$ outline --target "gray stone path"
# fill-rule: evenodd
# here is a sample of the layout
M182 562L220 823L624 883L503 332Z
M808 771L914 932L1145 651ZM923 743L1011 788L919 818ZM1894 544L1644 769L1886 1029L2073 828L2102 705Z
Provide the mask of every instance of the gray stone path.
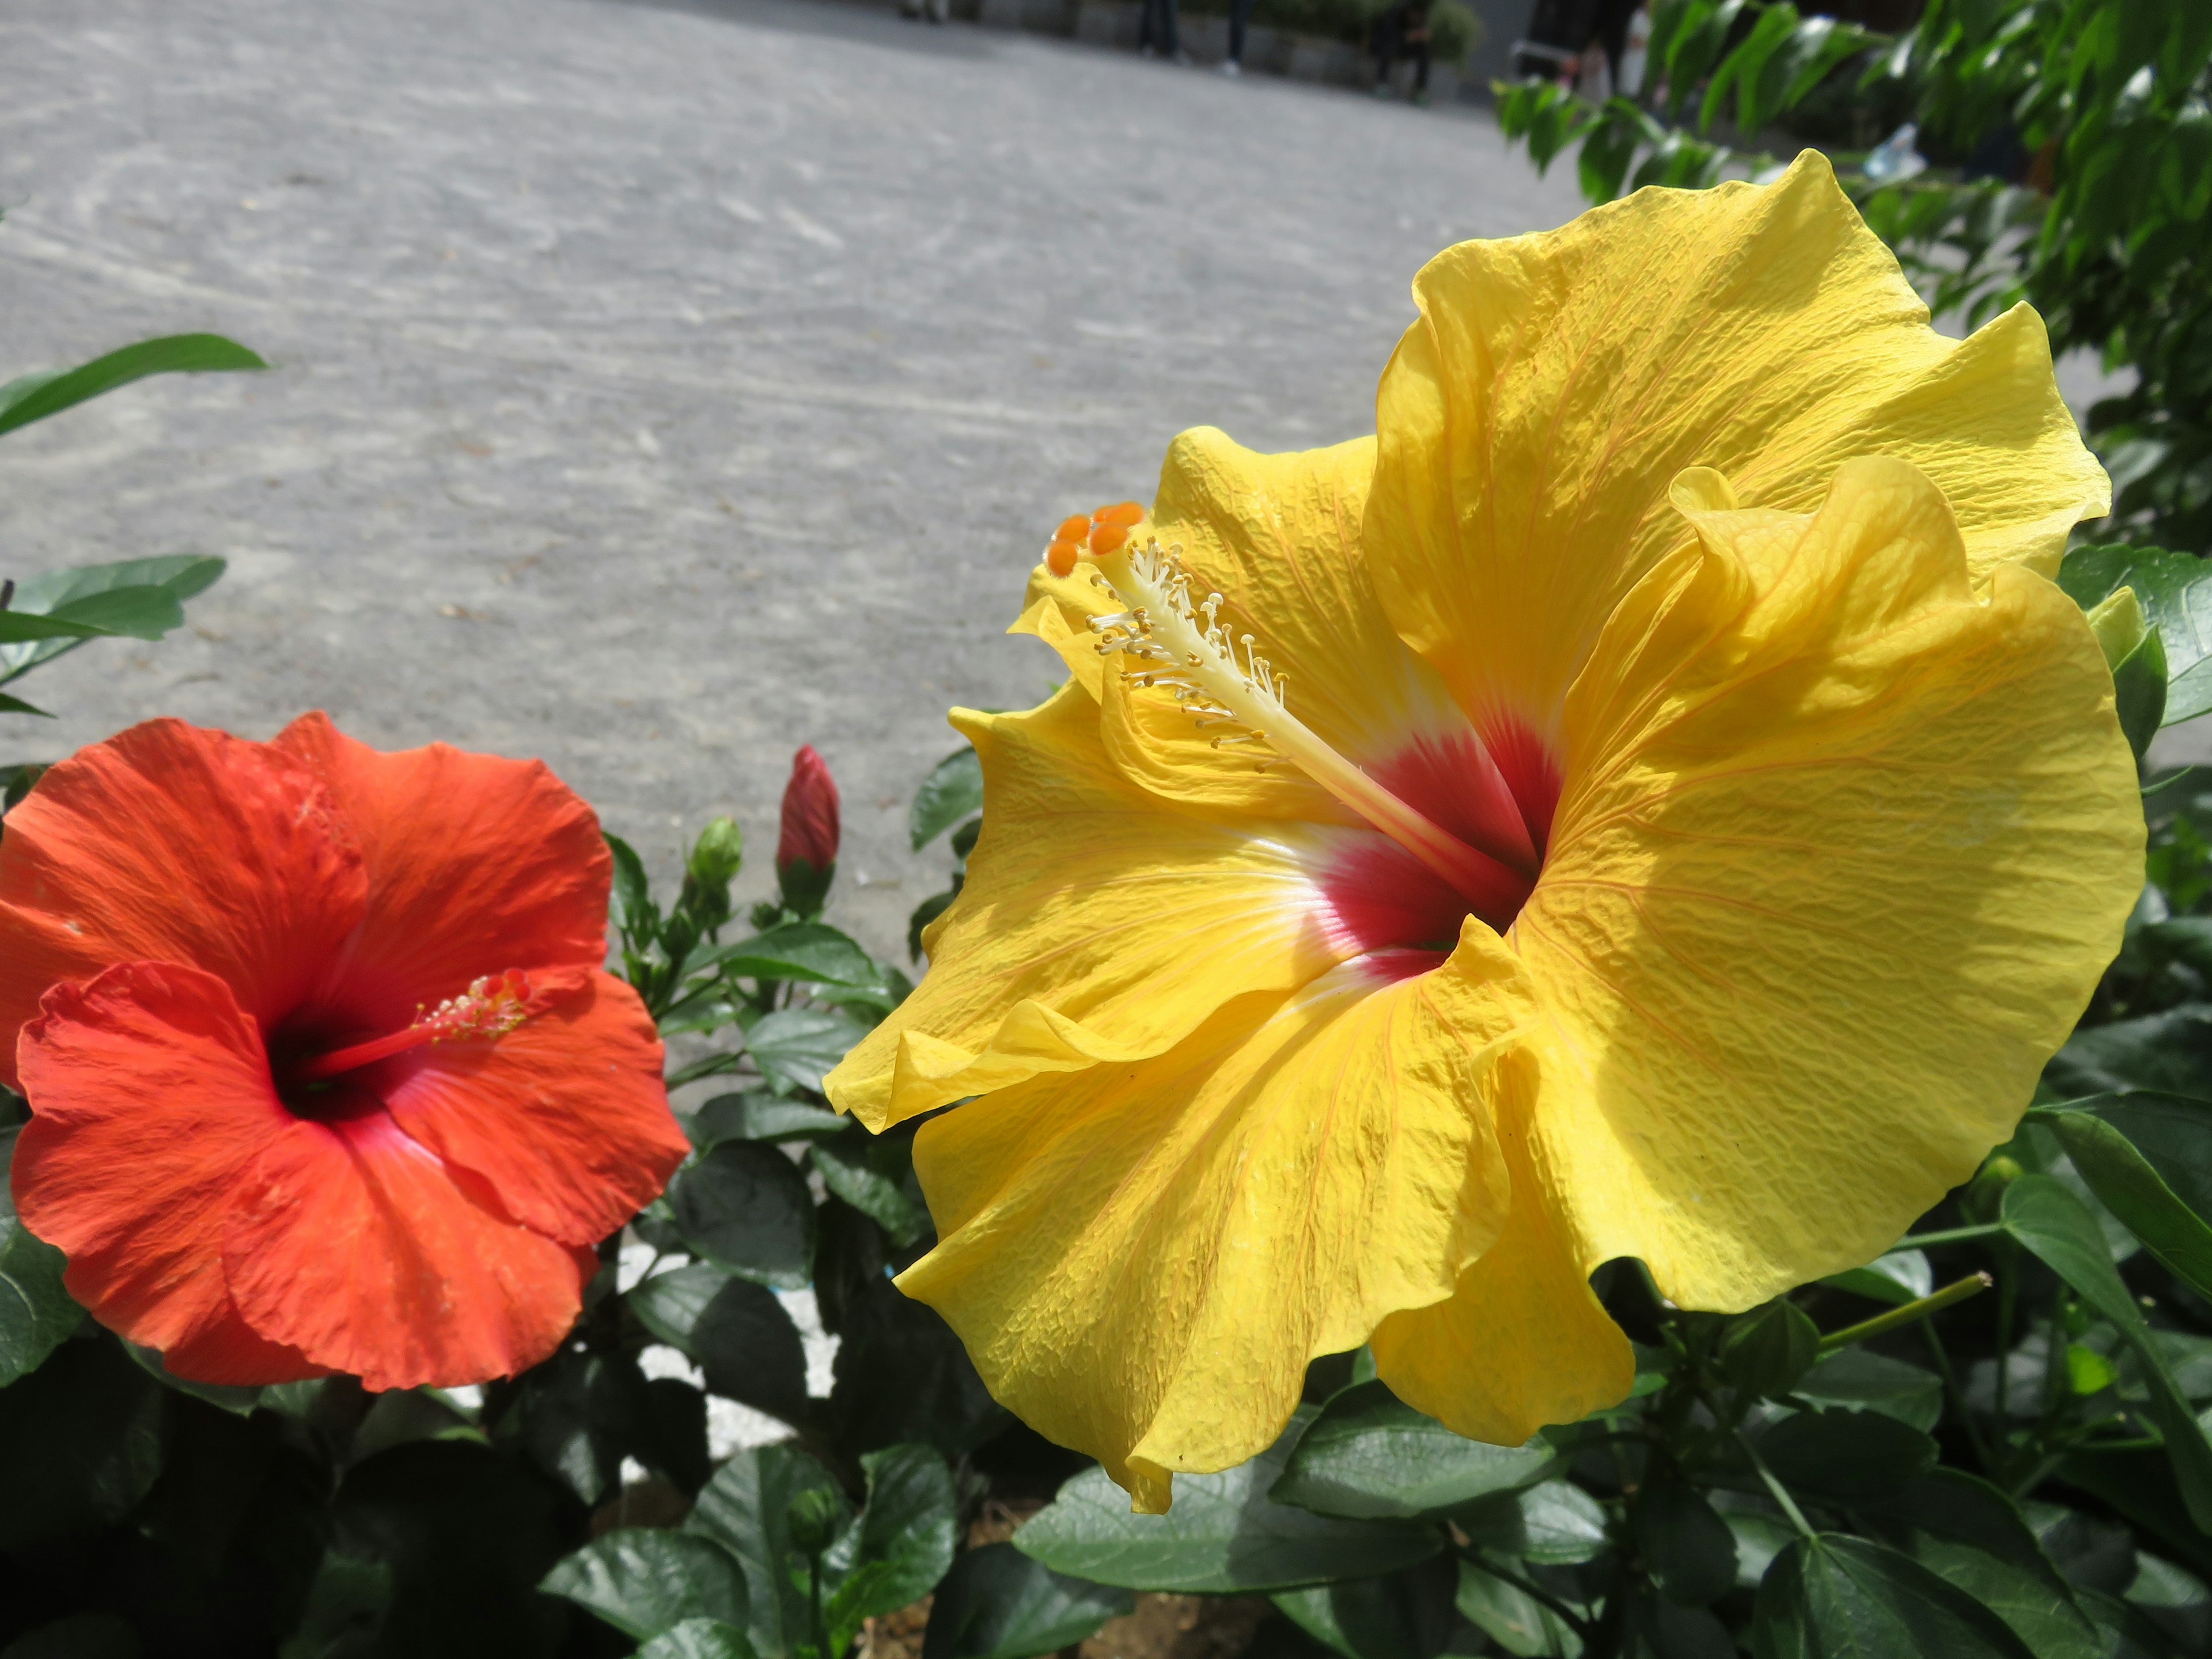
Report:
M799 741L820 745L845 787L845 921L887 951L945 863L907 855L902 823L912 787L951 744L944 708L1032 702L1056 665L1030 641L1000 639L1042 537L1064 512L1149 490L1170 434L1209 422L1260 447L1306 447L1368 428L1375 377L1411 312L1407 284L1422 260L1453 240L1554 225L1580 206L1567 175L1540 182L1483 119L1250 76L1239 83L1068 44L787 0L12 0L0 17L0 374L65 364L147 334L211 327L262 349L275 374L149 382L0 443L6 569L191 548L227 555L233 573L193 609L198 629L151 647L96 643L25 686L64 720L7 719L0 757L55 754L156 712L262 735L309 706L387 746L431 738L545 757L665 869L684 827L733 811L756 848L748 890L763 885L784 767Z

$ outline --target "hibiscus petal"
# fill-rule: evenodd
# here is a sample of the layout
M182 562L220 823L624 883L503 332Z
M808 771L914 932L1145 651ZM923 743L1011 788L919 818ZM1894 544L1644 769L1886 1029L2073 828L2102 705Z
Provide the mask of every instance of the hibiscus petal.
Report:
M462 1385L516 1374L550 1355L575 1322L590 1260L498 1214L474 1180L406 1134L382 1111L330 1122L295 1120L258 1158L226 1221L223 1268L240 1310L258 1333L295 1347L316 1363L359 1376L369 1389Z
M33 1115L19 1133L11 1182L19 1212L32 1232L65 1252L68 1289L105 1324L137 1342L173 1354L178 1374L208 1381L250 1380L195 1368L189 1358L204 1345L239 1365L285 1370L280 1358L242 1345L222 1267L222 1217L256 1158L293 1121L276 1097L257 1029L219 978L195 968L149 962L118 964L86 983L54 986L19 1040L21 1073ZM289 1355L289 1376L313 1374L296 1353Z
M1100 747L1096 703L1072 684L1038 709L1015 715L956 714L984 761L986 823L962 894L926 940L939 968L824 1080L832 1102L874 1128L1036 1074L1157 1054L1188 1035L1214 1010L1240 994L1294 989L1361 948L1316 884L1333 860L1370 832L1283 822L1250 822L1171 807L1124 780Z
M1516 1446L1546 1425L1573 1421L1623 1399L1633 1382L1636 1362L1628 1340L1594 1296L1528 1145L1528 1115L1535 1089L1531 1057L1523 1054L1498 1068L1500 1139L1511 1183L1510 1211L1496 1243L1462 1273L1449 1298L1390 1315L1370 1339L1379 1376L1400 1398L1470 1438Z
M2021 307L1960 343L1934 334L1924 306L1815 155L1808 151L1776 184L1690 192L1647 189L1544 234L1459 245L1425 267L1414 287L1422 317L1403 338L1378 392L1379 453L1366 540L1377 586L1399 631L1443 677L1498 750L1517 722L1544 740L1554 735L1565 695L1614 605L1662 555L1688 539L1665 494L1681 469L1702 464L1728 476L1747 505L1804 512L1816 507L1837 467L1856 455L1895 453L1919 465L1952 500L1977 576L2011 560L2052 571L2071 525L2106 510L2109 487L2057 392L2040 320Z
M297 757L325 780L365 860L369 899L358 931L329 969L324 992L351 1017L385 1030L405 1025L420 1005L457 994L476 978L514 969L599 964L603 959L611 865L594 814L541 763L465 752L442 744L386 754L344 736L319 712L301 716L278 735L274 746Z
M117 962L191 962L227 982L244 1012L268 1025L304 994L320 963L362 918L367 890L359 854L313 771L272 748L167 719L134 726L52 767L10 813L0 847L0 924L9 945L0 954L0 1079L17 1083L15 1033L38 1012L41 995L58 981L88 979Z
M1471 921L1446 966L1392 981L1365 961L1348 963L1286 1000L1253 996L1227 1006L1174 1050L1137 1066L1101 1066L1076 1079L1044 1078L968 1104L922 1127L915 1157L941 1242L898 1280L902 1290L937 1308L961 1336L993 1395L1048 1437L1096 1455L1147 1511L1165 1509L1173 1471L1212 1471L1237 1463L1270 1444L1295 1407L1309 1359L1358 1345L1386 1314L1449 1295L1458 1273L1495 1237L1507 1195L1486 1101L1486 1074L1528 1008L1516 962L1486 928Z
M2079 609L2039 575L2005 567L1977 588L1942 494L1903 462L1869 459L1844 468L1822 511L1786 537L1771 513L1696 512L1702 544L1663 564L1620 609L1567 706L1568 784L1552 858L1512 933L1550 1018L1536 1154L1573 1230L1579 1266L1638 1255L1678 1303L1728 1310L1871 1258L2008 1135L2112 956L2140 885L2144 834L2134 765L2114 716L2110 675Z
M574 1245L595 1244L658 1194L690 1147L668 1107L662 1076L662 1049L653 1022L634 989L602 970L556 970L575 981L521 1025L492 1041L442 1042L414 1049L379 1068L374 1086L400 1128L448 1160L483 1177L507 1217L550 1238Z

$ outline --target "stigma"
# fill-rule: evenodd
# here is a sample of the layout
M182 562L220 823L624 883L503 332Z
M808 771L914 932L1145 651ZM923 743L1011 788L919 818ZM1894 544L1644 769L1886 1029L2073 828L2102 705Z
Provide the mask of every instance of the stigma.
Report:
M1128 687L1168 694L1200 728L1220 728L1211 739L1213 748L1247 755L1261 768L1291 764L1372 826L1387 835L1481 911L1495 902L1502 874L1533 878L1538 860L1529 842L1479 850L1451 834L1343 756L1290 711L1288 676L1275 670L1251 633L1236 633L1221 620L1224 596L1209 590L1200 597L1177 546L1164 547L1142 527L1142 507L1127 503L1061 524L1047 551L1047 566L1059 574L1072 574L1077 556L1087 557L1098 574L1094 579L1122 608L1090 619L1102 656L1121 659Z
M522 1025L530 1017L531 983L525 973L512 969L499 975L477 977L462 994L446 999L426 1012L419 1005L415 1020L401 1030L311 1058L289 1070L291 1081L306 1084L337 1076L417 1047L446 1042L498 1039Z

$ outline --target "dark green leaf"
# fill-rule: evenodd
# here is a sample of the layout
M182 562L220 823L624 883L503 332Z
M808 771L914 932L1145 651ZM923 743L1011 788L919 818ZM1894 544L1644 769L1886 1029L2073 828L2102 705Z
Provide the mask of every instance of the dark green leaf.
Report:
M2175 1474L2173 1463L2162 1447L2071 1452L2060 1461L2056 1476L2067 1485L2094 1496L2132 1523L2147 1541L2155 1540L2157 1553L2184 1561L2199 1573L2212 1576L2212 1539L2192 1519Z
M879 1271L840 1291L836 1310L841 1340L835 1363L830 1407L841 1445L861 1451L910 1441L930 1444L951 1457L969 1451L1008 1419L1003 1409L994 1402L959 1341L935 1310L902 1294ZM833 1200L854 1225L876 1231L842 1203Z
M0 1659L140 1659L143 1650L131 1625L113 1614L100 1613L70 1614L20 1636L0 1651Z
M1826 1277L1820 1282L1874 1300L1900 1306L1929 1294L1934 1287L1932 1272L1926 1255L1917 1249L1892 1251L1866 1266Z
M0 693L0 712L25 714L45 718L54 718L51 712L11 695Z
M2159 1091L2187 1097L2212 1098L2212 1006L2191 1003L2158 1014L2080 1029L2045 1067L2045 1081L2059 1098L2072 1099L2134 1090Z
M1758 1659L1874 1659L1874 1656L1941 1656L1941 1659L2036 1659L2008 1626L1967 1595L1908 1557L1865 1539L1825 1534L1794 1543L1773 1565L1759 1588L1753 1619L1753 1648Z
M1877 1411L1924 1433L1932 1431L1942 1415L1943 1384L1935 1373L1859 1346L1840 1350L1815 1365L1798 1382L1795 1395L1816 1406Z
M2066 555L2059 573L2059 585L2087 611L2123 586L2131 587L2161 642L2166 674L2165 723L2180 723L2212 709L2212 563L2187 552L2119 544L2075 547Z
M626 842L611 833L604 836L613 861L611 892L614 922L623 935L641 948L657 937L660 915L650 895L649 884L641 859Z
M2039 1659L2102 1659L2103 1644L2088 1618L2075 1602L2070 1588L2043 1550L2012 1500L1998 1488L1956 1469L1939 1469L1908 1486L1879 1506L1885 1540L2002 1618Z
M2124 659L2112 667L2116 710L2123 732L2139 763L2165 720L2168 690L2166 658L2159 633L2152 631Z
M1732 1589L1736 1578L1737 1551L1734 1533L1703 1496L1679 1476L1658 1472L1647 1480L1632 1510L1635 1540L1654 1585L1668 1601L1684 1606L1706 1606Z
M805 1090L818 1091L823 1077L866 1033L865 1028L842 1012L826 1009L797 1008L776 1011L763 1017L747 1033L747 1049L763 1074Z
M972 746L964 746L937 764L918 790L910 810L910 846L916 853L937 836L982 809L983 785L980 758Z
M811 1616L807 1589L808 1559L793 1540L793 1507L826 1507L840 1529L851 1515L851 1507L834 1478L815 1460L792 1446L780 1444L740 1449L703 1489L684 1530L712 1540L734 1554L744 1573L748 1609L744 1626L755 1648L768 1656L791 1654L805 1639Z
M689 1620L707 1619L744 1628L747 1613L747 1583L737 1561L718 1543L690 1533L659 1528L625 1528L609 1533L562 1559L544 1579L542 1589L584 1607L628 1635L641 1639L655 1638Z
M1399 1400L1377 1380L1343 1389L1331 1398L1291 1452L1283 1474L1268 1493L1271 1498L1326 1514L1354 1518L1404 1518L1443 1514L1492 1494L1526 1485L1538 1479L1553 1460L1552 1449L1540 1437L1520 1448L1504 1448L1466 1439Z
M685 963L687 975L718 964L731 977L794 981L866 987L878 985L881 976L875 963L856 942L837 929L817 921L785 923L745 940L726 945L702 947Z
M125 1351L140 1367L168 1388L237 1416L249 1416L260 1405L263 1390L259 1386L239 1386L205 1383L179 1377L168 1370L156 1351L119 1339Z
M44 1539L63 1537L119 1519L145 1495L161 1467L164 1397L161 1387L129 1358L114 1341L104 1335L63 1344L40 1369L0 1390L0 1549L15 1548Z
M1881 1498L1927 1473L1937 1462L1938 1447L1927 1435L1892 1417L1871 1412L1830 1410L1798 1413L1768 1429L1757 1441L1758 1450L1773 1474L1793 1490L1844 1504Z
M955 1549L957 1502L950 1470L940 1454L926 1446L899 1445L862 1457L868 1492L860 1518L840 1541L829 1564L836 1572L824 1609L832 1651L838 1651L867 1618L905 1607L931 1592L951 1565Z
M1017 1547L1056 1571L1133 1589L1231 1594L1279 1589L1395 1571L1435 1555L1442 1537L1435 1528L1396 1521L1351 1522L1273 1502L1267 1495L1316 1413L1303 1407L1276 1445L1246 1463L1216 1474L1177 1474L1173 1505L1165 1516L1133 1515L1128 1497L1098 1468L1079 1474L1064 1485L1054 1502L1029 1522L1016 1536Z
M644 1377L629 1356L592 1353L567 1347L529 1373L513 1413L515 1435L522 1449L544 1473L566 1485L584 1504L595 1505L618 1488L622 1462L644 1436L648 1404ZM386 1401L402 1397L386 1394Z
M720 1144L679 1172L667 1194L676 1226L697 1255L744 1277L782 1288L802 1288L810 1279L814 1237L814 1204L803 1175L791 1160L770 1145L735 1141Z
M1580 1641L1559 1616L1525 1591L1474 1562L1459 1562L1455 1604L1458 1613L1509 1652L1526 1659L1577 1652Z
M643 1421L632 1455L688 1496L695 1496L711 1475L706 1396L680 1377L653 1377L646 1383Z
M896 1245L903 1248L916 1240L930 1225L927 1207L912 1162L912 1128L873 1136L858 1124L848 1123L843 1135L817 1139L810 1149L813 1164L828 1189L882 1226Z
M2137 1354L2150 1392L2150 1412L2160 1430L2189 1510L2200 1528L2212 1532L2212 1448L2174 1382L2136 1305L2114 1267L2094 1216L2059 1182L2049 1176L2027 1175L2006 1189L2001 1218L2011 1236L2044 1261L2099 1314L2112 1322Z
M0 434L16 429L139 379L161 373L266 369L270 366L256 354L217 334L197 333L160 337L137 343L51 377L23 377L0 394Z
M1135 1598L1126 1588L1103 1586L1057 1573L1018 1552L1011 1543L997 1542L961 1554L937 1589L931 1609L921 1659L1030 1659L1082 1642L1108 1620L1131 1612Z
M712 1619L696 1619L682 1621L639 1649L635 1659L757 1659L757 1653L742 1628Z
M1347 1659L1430 1659L1442 1651L1459 1619L1453 1601L1458 1582L1457 1563L1449 1555L1440 1555L1395 1573L1276 1593L1272 1598L1278 1609L1312 1636Z
M1789 1395L1818 1356L1820 1333L1808 1316L1786 1299L1778 1299L1729 1321L1723 1331L1718 1358L1723 1375L1733 1387L1756 1396L1778 1400Z
M2113 1643L2107 1650L2109 1659L2197 1659L2187 1652L2147 1612L2111 1594L2087 1590L2081 1597L2085 1607Z
M961 889L962 878L956 873L951 886L945 891L927 897L918 904L909 917L908 940L911 961L919 963L924 952L923 934L951 905Z
M2143 1094L2101 1097L2034 1111L2032 1117L2053 1131L2079 1172L2100 1200L2172 1269L2203 1294L2212 1297L2212 1228L2203 1218L2212 1208L2212 1104L2178 1097Z
M1652 1659L1737 1659L1738 1649L1726 1626L1705 1607L1686 1606L1656 1598L1640 1598L1635 1607L1635 1626Z
M800 1334L780 1300L766 1288L710 1263L696 1263L648 1278L628 1293L628 1304L647 1329L698 1364L712 1392L758 1408L792 1424L805 1421L808 1413L805 1362Z
M690 1133L696 1147L703 1152L725 1140L776 1141L841 1134L854 1126L852 1118L805 1102L755 1090L712 1097L693 1115Z
M1595 1498L1569 1481L1552 1479L1516 1494L1500 1494L1461 1510L1455 1522L1478 1547L1547 1565L1570 1565L1594 1559L1610 1546L1606 1512Z
M30 1234L17 1217L8 1180L17 1129L0 1130L0 1389L35 1370L77 1327L84 1315L62 1282L66 1262L63 1251Z

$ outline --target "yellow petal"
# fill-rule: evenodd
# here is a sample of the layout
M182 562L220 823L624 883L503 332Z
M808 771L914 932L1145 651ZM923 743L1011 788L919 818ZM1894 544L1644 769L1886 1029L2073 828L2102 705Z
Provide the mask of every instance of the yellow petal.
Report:
M1876 459L1844 466L1817 516L1702 507L1692 514L1700 541L1663 561L1612 617L1565 709L1566 787L1544 874L1511 932L1547 1014L1536 1152L1585 1269L1617 1255L1642 1256L1668 1295L1689 1306L1736 1309L1881 1251L2011 1129L2112 957L2140 884L2143 830L2134 770L2097 642L2072 601L2031 570L2003 566L1978 586L1942 495L1905 463Z
M1098 741L1097 704L1073 682L1036 710L1010 715L957 712L954 722L978 749L985 777L984 827L963 891L928 938L933 965L919 988L824 1079L830 1100L873 1128L1035 1075L1152 1055L1179 1042L1228 1000L1253 991L1285 992L1310 981L1362 947L1340 927L1318 881L1350 848L1381 840L1369 830L1224 817L1170 806L1132 785L1112 767Z
M1776 183L1689 192L1646 189L1546 234L1459 245L1430 263L1414 284L1421 316L1400 343L1378 392L1379 453L1364 539L1377 588L1400 633L1441 672L1496 747L1517 726L1551 740L1568 690L1616 604L1687 532L1665 495L1685 467L1716 468L1746 507L1810 512L1844 461L1881 453L1911 460L1950 497L1976 575L2012 561L2052 571L2070 525L2106 510L2109 488L2057 394L2040 319L2018 307L1962 343L1934 334L1923 305L1835 184L1826 161L1808 151Z
M1636 1363L1628 1340L1593 1294L1571 1239L1554 1213L1555 1199L1535 1167L1527 1131L1536 1088L1531 1055L1515 1054L1498 1067L1493 1092L1511 1192L1510 1212L1495 1245L1462 1273L1449 1299L1392 1314L1370 1339L1379 1375L1399 1397L1464 1436L1495 1443L1517 1445L1546 1425L1572 1421L1622 1399L1633 1382Z
M1117 609L1115 602L1091 584L1092 568L1080 565L1073 576L1056 578L1041 563L1032 570L1020 616L1007 629L1010 634L1035 635L1058 652L1073 678L1096 700L1102 695L1105 665L1097 648L1097 636L1087 629L1086 618Z
M1460 1271L1496 1237L1507 1194L1486 1097L1491 1070L1528 1014L1518 965L1486 927L1470 921L1444 966L1393 982L1351 963L1289 997L1248 997L1225 1006L1179 1047L1145 1062L1032 1081L965 1104L921 1127L915 1158L941 1240L898 1284L939 1310L960 1335L994 1395L1049 1437L1096 1455L1146 1510L1166 1508L1171 1474L1226 1468L1271 1444L1296 1405L1310 1358L1356 1346L1390 1312L1448 1296Z

